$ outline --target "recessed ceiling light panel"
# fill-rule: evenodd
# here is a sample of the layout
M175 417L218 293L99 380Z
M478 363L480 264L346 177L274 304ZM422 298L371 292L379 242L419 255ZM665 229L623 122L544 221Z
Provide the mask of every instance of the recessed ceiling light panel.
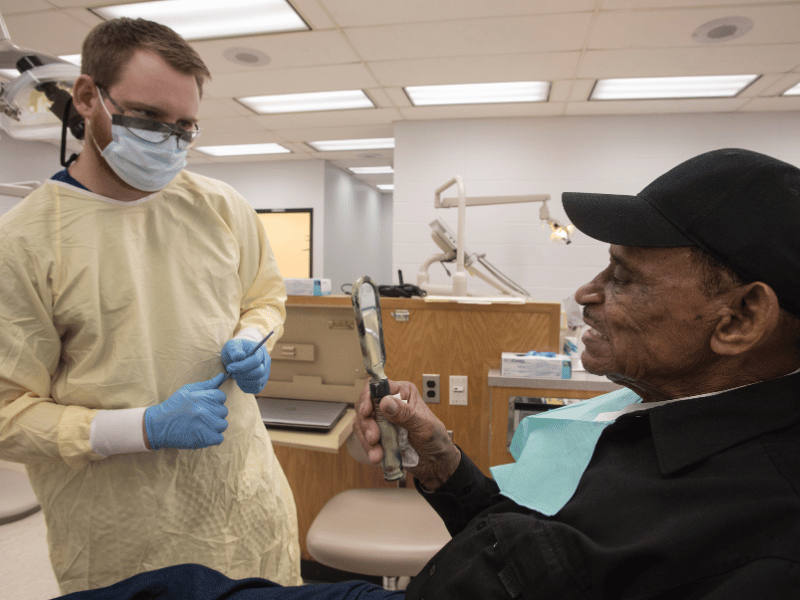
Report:
M549 82L513 82L478 84L466 84L423 86L408 86L404 88L414 106L470 104L536 102L542 102L547 100L550 86Z
M782 95L785 96L800 96L800 83L798 83L791 88L785 91Z
M91 10L107 20L119 17L144 18L166 25L188 40L207 39L280 32L309 30L309 28L288 2L280 0L160 0L92 8Z
M307 144L319 152L336 151L370 150L379 149L394 149L394 138L369 138L367 139L337 140L307 142Z
M193 148L196 150L205 154L218 157L269 154L290 153L290 150L276 143L264 143L260 144L225 145L209 146L204 146Z
M735 75L731 76L709 76L642 78L610 79L597 80L589 100L669 99L688 98L707 98L734 97L759 77L758 75Z
M374 108L374 104L361 89L340 91L288 94L252 97L238 98L237 100L258 114L267 114L354 109L369 108Z
M715 43L726 42L741 37L750 31L754 25L753 21L748 18L733 16L714 20L704 24L692 33L692 38L697 41L703 43Z
M391 174L395 172L391 166L375 166L373 167L351 167L349 170L355 174L364 175L368 175Z

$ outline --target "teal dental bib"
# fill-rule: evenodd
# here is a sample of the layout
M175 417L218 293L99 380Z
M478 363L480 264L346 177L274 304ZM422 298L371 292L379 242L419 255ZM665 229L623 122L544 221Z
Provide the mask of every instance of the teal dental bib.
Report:
M490 468L491 472L503 495L526 507L548 516L554 515L569 501L592 457L597 442L605 427L614 422L614 418L603 417L599 420L595 420L600 414L617 412L632 404L641 403L641 398L629 389L625 388L591 399L525 418L519 425L512 440L510 451L516 462Z

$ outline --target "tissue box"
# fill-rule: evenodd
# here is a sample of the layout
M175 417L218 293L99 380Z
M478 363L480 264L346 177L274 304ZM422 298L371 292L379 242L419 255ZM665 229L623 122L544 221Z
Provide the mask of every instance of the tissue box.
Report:
M501 376L524 377L534 377L556 379L571 379L571 361L569 356L562 354L558 354L552 357L533 355L529 356L524 353L502 352Z
M331 294L331 279L318 279L312 278L308 279L300 278L284 278L287 294L290 295L320 296Z

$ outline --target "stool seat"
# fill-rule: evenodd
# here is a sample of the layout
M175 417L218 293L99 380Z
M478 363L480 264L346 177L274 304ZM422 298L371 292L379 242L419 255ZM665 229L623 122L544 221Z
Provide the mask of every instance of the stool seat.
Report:
M23 473L0 467L0 524L11 522L33 514L39 510L39 503L30 484L28 477Z
M372 576L396 577L416 575L435 553L452 539L440 517L415 490L402 488L367 488L342 491L327 502L312 524L307 535L307 548L312 557L320 563L341 570Z

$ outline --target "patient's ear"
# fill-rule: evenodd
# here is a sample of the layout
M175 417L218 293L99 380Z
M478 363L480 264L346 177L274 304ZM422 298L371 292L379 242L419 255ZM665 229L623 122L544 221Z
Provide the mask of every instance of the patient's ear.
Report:
M721 355L737 355L749 351L773 335L780 322L780 308L777 296L770 286L762 282L755 282L735 288L730 302L714 330L711 340L711 347L714 352Z

